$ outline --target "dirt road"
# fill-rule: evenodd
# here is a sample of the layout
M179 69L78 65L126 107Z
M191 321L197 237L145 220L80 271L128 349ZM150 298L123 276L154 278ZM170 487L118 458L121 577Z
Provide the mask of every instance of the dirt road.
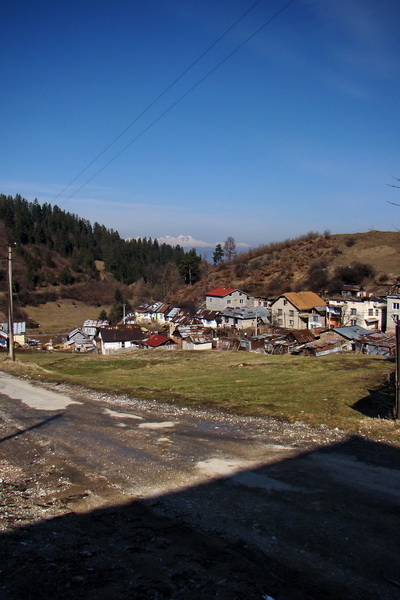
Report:
M397 600L400 596L399 553L400 449L327 429L313 430L300 423L290 425L273 420L236 417L211 411L188 409L57 386L52 390L0 373L0 537L0 598L5 600L96 599L223 599L326 600Z

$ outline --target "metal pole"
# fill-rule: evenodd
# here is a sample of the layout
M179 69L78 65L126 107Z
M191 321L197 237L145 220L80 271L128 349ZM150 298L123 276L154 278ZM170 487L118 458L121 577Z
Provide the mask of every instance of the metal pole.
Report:
M8 246L8 337L8 356L11 360L15 361L14 346L13 310L12 279L12 251L11 246Z

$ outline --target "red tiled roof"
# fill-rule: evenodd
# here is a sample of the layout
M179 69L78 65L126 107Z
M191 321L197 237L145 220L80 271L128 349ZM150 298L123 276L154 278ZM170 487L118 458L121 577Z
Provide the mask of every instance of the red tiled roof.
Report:
M158 334L152 334L148 339L146 344L152 347L157 347L164 344L168 342L173 342L173 340L167 336L162 335Z
M237 288L227 288L217 287L206 293L206 296L214 296L223 297L237 290Z

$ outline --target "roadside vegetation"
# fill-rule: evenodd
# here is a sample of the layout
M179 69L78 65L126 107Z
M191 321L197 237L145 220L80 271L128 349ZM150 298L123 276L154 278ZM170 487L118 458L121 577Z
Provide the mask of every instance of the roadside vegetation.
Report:
M228 352L152 351L139 350L113 356L49 353L34 351L18 351L15 364L2 357L0 361L0 369L16 375L47 382L61 382L114 394L126 394L136 398L155 399L161 402L175 403L185 406L199 406L224 410L233 413L282 419L292 422L301 421L315 427L336 427L351 432L390 442L400 442L400 423L391 419L394 401L394 387L393 383L394 363L375 357L353 354L338 354L317 358L306 357L261 355L252 353Z

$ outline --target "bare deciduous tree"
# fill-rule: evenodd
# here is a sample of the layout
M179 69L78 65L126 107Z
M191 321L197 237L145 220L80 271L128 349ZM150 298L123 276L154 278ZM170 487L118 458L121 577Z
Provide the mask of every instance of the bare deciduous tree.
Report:
M236 256L237 252L236 251L236 244L234 239L232 236L228 236L224 243L224 254L226 257L228 261L232 259Z

